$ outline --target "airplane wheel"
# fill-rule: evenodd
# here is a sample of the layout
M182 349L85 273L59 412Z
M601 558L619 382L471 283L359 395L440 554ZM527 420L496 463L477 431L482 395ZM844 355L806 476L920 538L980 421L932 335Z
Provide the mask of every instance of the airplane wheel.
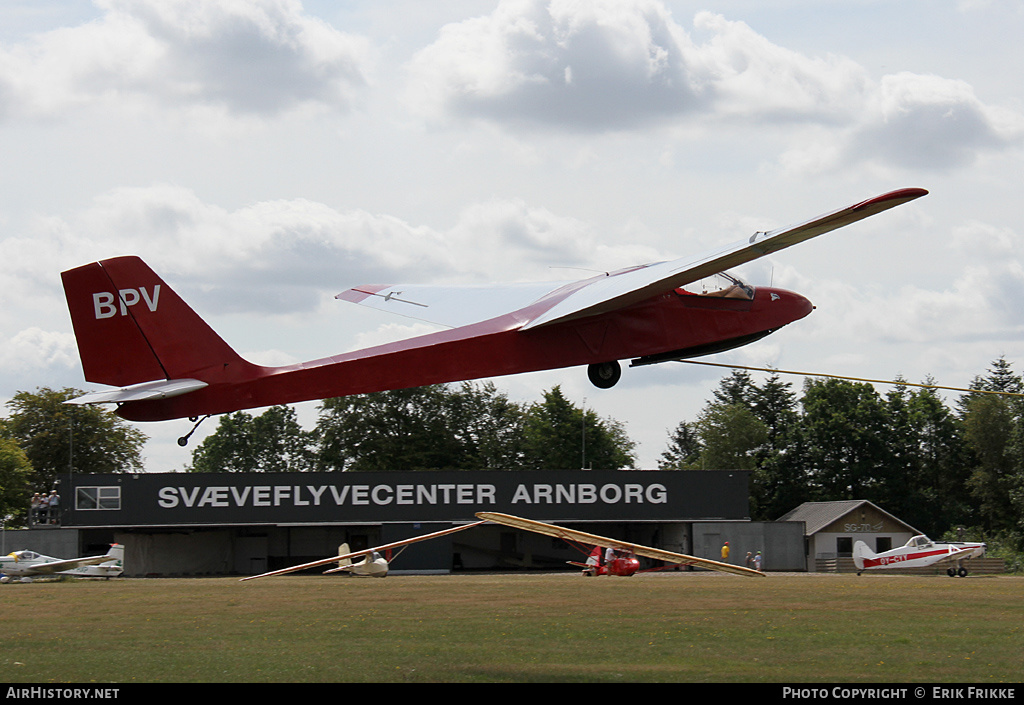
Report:
M960 577L966 577L968 573L966 569L962 567L958 569L957 574Z
M188 443L188 439L187 435L182 437L177 438L177 444L182 447L186 447Z
M953 568L948 568L947 571L947 575L950 577L956 577L956 570Z
M621 376L621 369L619 363L615 360L608 362L588 365L588 376L591 382L597 387L603 389L607 389L613 387L619 380Z

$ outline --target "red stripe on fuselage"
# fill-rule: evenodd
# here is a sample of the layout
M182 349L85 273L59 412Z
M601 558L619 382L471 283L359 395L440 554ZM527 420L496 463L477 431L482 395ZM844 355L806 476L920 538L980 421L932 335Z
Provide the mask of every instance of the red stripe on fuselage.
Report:
M937 550L923 551L885 557L871 558L864 558L864 564L865 568L879 566L887 566L909 561L932 557L933 556L943 556L949 553L947 549L935 549Z

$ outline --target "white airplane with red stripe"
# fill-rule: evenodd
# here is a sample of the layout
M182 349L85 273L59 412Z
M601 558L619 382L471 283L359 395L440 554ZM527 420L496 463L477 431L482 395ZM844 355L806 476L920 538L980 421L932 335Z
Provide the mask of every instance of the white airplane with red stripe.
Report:
M863 570L925 567L944 562L950 564L946 574L952 577L965 577L969 571L961 564L964 560L984 556L986 547L985 543L956 542L950 543L934 542L924 535L916 535L903 546L877 554L870 550L864 542L858 541L854 545L853 558L859 575Z

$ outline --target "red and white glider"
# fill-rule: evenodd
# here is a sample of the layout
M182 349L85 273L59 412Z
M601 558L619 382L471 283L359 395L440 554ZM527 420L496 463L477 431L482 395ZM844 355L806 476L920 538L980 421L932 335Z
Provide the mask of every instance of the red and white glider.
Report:
M84 395L72 403L115 403L120 417L138 422L200 417L240 410L341 396L585 365L595 386L609 388L620 378L620 359L636 366L708 355L751 343L810 313L814 306L800 294L772 287L750 287L732 277L730 286L709 294L690 293L683 287L925 195L926 190L913 188L890 192L790 227L760 233L705 255L634 267L577 281L490 287L362 286L343 292L337 298L449 326L447 330L335 356L281 367L258 366L243 359L138 257L127 256L99 261L61 273L86 380L116 388Z
M492 512L476 512L476 518L499 524L561 539L569 543L610 548L619 553L616 558L602 566L604 571L594 571L599 575L604 574L628 577L633 575L640 569L636 555L662 562L670 566L694 566L699 568L745 576L765 577L763 572L744 567L619 540L507 514ZM587 569L589 565L571 562Z
M916 535L903 546L878 554L872 552L864 542L858 540L854 546L853 559L859 575L863 570L926 567L939 563L950 563L947 573L950 577L965 577L968 572L961 562L968 559L984 556L986 548L986 543L955 542L951 543L934 542L924 535Z

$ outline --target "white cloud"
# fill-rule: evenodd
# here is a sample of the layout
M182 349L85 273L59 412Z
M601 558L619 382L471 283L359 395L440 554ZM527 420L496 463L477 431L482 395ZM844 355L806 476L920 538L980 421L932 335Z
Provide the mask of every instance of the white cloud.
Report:
M700 87L694 83L686 65L690 42L661 3L648 0L625 3L612 0L575 1L503 0L492 14L445 26L434 43L417 54L409 66L414 99L420 109L435 119L451 114L533 125L552 125L581 130L631 128L693 109L701 102Z
M215 311L307 312L319 307L324 292L337 293L348 287L369 283L478 282L580 278L551 270L553 266L592 268L641 264L656 257L655 251L630 244L609 246L600 242L591 226L515 200L497 200L469 206L451 229L440 230L358 210L341 211L306 199L264 201L234 210L203 202L191 189L162 185L143 188L120 188L98 195L90 207L66 220L58 218L37 219L25 236L0 240L0 284L24 300L54 300L55 271L122 254L138 254L166 278L208 293Z
M978 99L970 85L962 81L903 72L885 76L869 104L865 122L856 129L844 156L853 159L889 161L905 167L945 169L969 164L982 152L1020 145L1024 134L1024 116L1014 111L987 106Z
M706 39L698 44L658 0L572 2L568 0L503 0L491 14L444 26L435 42L418 53L408 65L413 105L432 122L479 118L512 126L544 127L569 132L642 129L654 125L700 124L706 129L744 128L773 129L792 145L778 160L790 172L814 173L856 160L909 167L948 168L971 162L978 154L1019 144L1024 133L1024 113L988 105L977 98L969 83L903 71L872 80L864 66L840 55L810 56L775 44L743 22L700 11L693 19L694 34Z
M100 18L84 24L44 32L0 52L0 117L59 118L69 109L102 102L126 104L153 101L161 107L208 106L239 115L273 115L311 103L347 111L357 92L366 85L372 50L367 40L346 34L305 13L298 0L96 0L103 13Z
M846 122L862 105L869 86L865 70L849 58L831 55L822 58L808 57L773 43L743 22L731 21L720 15L701 11L694 19L695 29L712 37L695 51L715 97L712 109L715 116L744 121L811 121L829 124Z
M2 397L13 395L13 390L32 390L39 387L61 388L67 386L81 388L82 384L77 345L73 334L67 331L45 330L37 326L29 326L4 339L0 351L0 386L4 391Z

